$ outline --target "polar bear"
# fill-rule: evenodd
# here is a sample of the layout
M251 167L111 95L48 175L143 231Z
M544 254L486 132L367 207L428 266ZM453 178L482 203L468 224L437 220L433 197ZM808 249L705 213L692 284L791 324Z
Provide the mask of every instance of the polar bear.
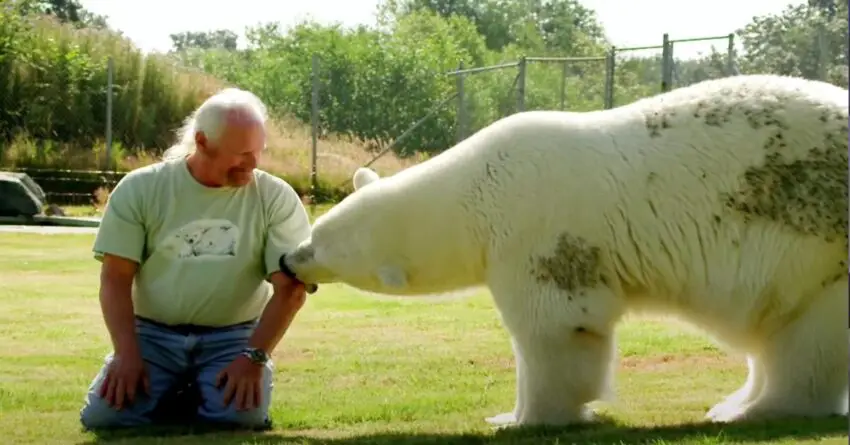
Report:
M281 261L301 281L317 283L341 282L374 293L415 296L486 285L510 336L516 361L516 398L513 411L487 419L497 425L566 425L592 420L588 403L603 398L611 388L615 362L615 328L626 313L656 313L679 318L704 330L719 342L745 355L750 372L744 385L708 412L707 417L718 422L802 416L846 415L848 383L848 178L848 90L824 83L790 77L747 75L700 82L610 110L587 112L528 111L503 118L433 158L388 177L372 179L315 221L311 236Z

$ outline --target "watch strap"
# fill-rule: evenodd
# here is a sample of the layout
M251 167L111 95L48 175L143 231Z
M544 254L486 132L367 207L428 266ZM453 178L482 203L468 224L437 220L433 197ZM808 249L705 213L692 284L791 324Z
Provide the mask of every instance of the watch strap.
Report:
M241 355L245 356L247 358L253 363L259 365L263 365L267 363L269 359L268 354L263 350L258 348L246 347L241 351Z

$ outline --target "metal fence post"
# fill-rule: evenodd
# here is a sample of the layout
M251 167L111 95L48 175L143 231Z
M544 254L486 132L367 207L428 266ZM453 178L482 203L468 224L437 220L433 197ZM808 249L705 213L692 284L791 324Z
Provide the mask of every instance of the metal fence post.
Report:
M728 36L727 59L727 75L732 76L736 74L734 55L734 33L730 33Z
M527 60L525 56L522 56L519 61L518 67L517 94L517 112L521 112L525 110L525 96L526 82L527 64Z
M612 45L606 58L606 65L605 82L604 93L605 95L604 100L604 108L609 109L613 108L614 98L615 67L616 47Z
M560 110L565 110L566 83L567 72L568 68L568 62L564 60L562 67L562 72L560 82Z
M661 83L661 92L666 92L670 90L671 86L672 68L671 70L672 61L670 56L671 50L669 35L667 32L663 34L662 52Z
M112 57L110 56L107 61L107 84L105 136L105 157L106 155L104 170L109 171L112 166L112 128L113 102L114 62Z
M828 52L825 26L821 23L818 27L816 36L817 42L817 46L818 80L827 81L829 72L827 60L828 58Z
M457 101L457 125L456 142L458 143L465 139L466 133L466 115L464 89L464 74L462 71L464 68L464 64L462 60L458 67L458 72L456 75Z
M311 78L311 126L312 148L311 156L310 189L310 197L311 213L315 213L316 195L318 186L317 169L317 157L319 106L319 81L318 77L319 63L318 53L313 53L312 57Z

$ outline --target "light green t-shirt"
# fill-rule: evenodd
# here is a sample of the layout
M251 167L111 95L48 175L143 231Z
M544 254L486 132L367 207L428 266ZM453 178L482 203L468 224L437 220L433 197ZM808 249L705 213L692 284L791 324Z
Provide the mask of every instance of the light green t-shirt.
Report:
M190 176L184 157L151 165L130 172L116 185L109 198L93 247L97 260L107 253L139 262L140 268L133 285L133 302L136 315L168 324L193 324L209 326L224 326L259 318L273 289L265 277L279 269L278 260L281 255L290 251L310 235L310 224L306 210L294 189L283 180L260 170L255 170L253 181L244 187L207 188Z

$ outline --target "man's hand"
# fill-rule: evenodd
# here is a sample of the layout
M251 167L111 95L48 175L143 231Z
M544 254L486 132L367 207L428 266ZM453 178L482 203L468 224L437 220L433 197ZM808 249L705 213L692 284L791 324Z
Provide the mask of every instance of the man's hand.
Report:
M268 277L274 288L274 292L261 317L257 327L248 342L248 346L262 349L270 354L274 349L288 328L294 317L306 301L306 293L303 283L289 278L279 271ZM215 385L220 388L224 385L223 402L225 406L234 401L237 410L249 410L260 406L264 371L265 366L253 363L246 356L240 355L218 374Z
M149 394L149 381L138 345L135 329L135 321L131 293L133 280L139 266L137 262L111 254L104 254L101 270L99 298L104 318L115 352L100 390L100 395L112 407L119 410L128 404L133 402L140 386Z
M259 407L261 403L264 365L252 363L246 356L240 355L216 376L216 387L220 388L224 383L223 403L225 407L234 401L237 411L249 410Z
M114 355L108 369L107 374L100 389L100 396L105 399L108 404L115 409L120 410L134 401L140 385L146 393L150 395L150 384L141 355L132 353L125 356Z

